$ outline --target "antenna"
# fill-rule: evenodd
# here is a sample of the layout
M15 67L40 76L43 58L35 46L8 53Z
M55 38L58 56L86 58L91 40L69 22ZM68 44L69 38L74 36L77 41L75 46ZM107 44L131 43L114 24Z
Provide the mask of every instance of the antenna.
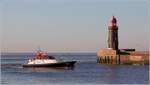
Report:
M39 45L38 48L37 53L42 53L41 47Z

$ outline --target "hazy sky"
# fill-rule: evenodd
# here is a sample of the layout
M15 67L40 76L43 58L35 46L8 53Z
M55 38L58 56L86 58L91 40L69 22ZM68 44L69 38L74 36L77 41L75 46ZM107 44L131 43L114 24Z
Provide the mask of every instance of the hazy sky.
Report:
M1 27L0 25L1 31L1 52L30 52L36 50L39 45L41 48L50 52L95 52L101 48L107 48L107 40L108 28L107 26L109 18L113 15L117 16L119 31L119 48L135 48L138 50L148 50L149 42L149 14L148 10L149 0L0 0L0 12L1 12L0 16Z

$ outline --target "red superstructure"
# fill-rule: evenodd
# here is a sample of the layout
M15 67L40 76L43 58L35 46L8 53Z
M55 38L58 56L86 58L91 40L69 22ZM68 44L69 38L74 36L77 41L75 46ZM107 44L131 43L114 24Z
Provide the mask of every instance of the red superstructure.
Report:
M42 52L36 54L36 58L41 59L45 58L46 54L47 53L40 53Z

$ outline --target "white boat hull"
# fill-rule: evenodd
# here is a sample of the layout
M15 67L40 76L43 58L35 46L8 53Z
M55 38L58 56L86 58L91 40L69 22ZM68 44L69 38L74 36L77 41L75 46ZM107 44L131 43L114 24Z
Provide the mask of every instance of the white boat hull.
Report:
M23 67L73 67L76 62L77 61L67 61L65 62L61 62L53 63L39 64L23 64Z

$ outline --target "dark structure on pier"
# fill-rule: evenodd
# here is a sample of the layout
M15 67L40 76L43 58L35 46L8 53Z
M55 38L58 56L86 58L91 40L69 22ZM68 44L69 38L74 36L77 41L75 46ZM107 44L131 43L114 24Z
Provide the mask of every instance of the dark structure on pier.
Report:
M139 52L134 50L136 49L119 49L118 44L119 46L118 37L118 32L117 19L113 16L112 16L109 22L108 31L109 31L108 34L108 48L106 49L100 49L97 53L97 61L98 63L109 64L143 64L141 65L145 64L149 64L149 52Z

